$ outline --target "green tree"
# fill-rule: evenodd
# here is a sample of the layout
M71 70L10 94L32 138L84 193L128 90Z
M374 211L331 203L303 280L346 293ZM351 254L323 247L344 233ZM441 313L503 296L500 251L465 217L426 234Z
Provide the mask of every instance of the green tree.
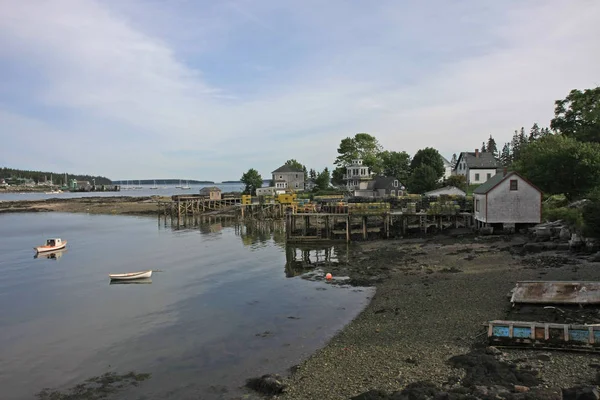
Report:
M528 139L529 142L532 142L536 140L541 137L541 132L539 127L537 123L534 123L534 124L530 130L529 136Z
M501 165L505 167L507 167L511 165L512 161L512 157L510 144L506 142L499 157Z
M328 168L326 167L323 171L318 174L316 180L316 185L319 190L325 190L329 187L330 179L330 174Z
M485 142L483 142L481 148L481 152L487 152L487 150Z
M371 168L371 171L375 173L380 173L382 168L381 165L381 160L379 156L383 149L375 137L366 133L358 133L352 138L348 137L342 140L338 149L337 148L338 155L334 163L337 167L344 167L352 162L352 160L358 158L363 160L363 164Z
M251 168L247 172L243 174L241 178L241 182L245 184L244 194L256 195L256 189L262 187L263 179L256 169Z
M410 193L419 194L432 190L438 187L439 175L435 168L430 165L426 164L421 164L416 167L409 178L408 183L408 189Z
M304 181L308 180L308 172L305 166L296 160L294 159L290 159L285 162L285 165L287 165L295 169L303 171L304 175Z
M336 168L332 171L332 176L331 180L333 184L338 185L342 185L345 183L343 179L343 175L346 174L346 168L341 166Z
M547 194L563 194L570 200L578 198L600 184L600 144L579 142L573 138L562 135L550 135L529 144L525 147L519 160L515 165L516 170L520 172Z
M498 157L498 151L496 143L491 134L487 142L487 152L491 153L495 156L493 157Z
M315 170L311 168L309 172L309 175L310 179L316 179L316 177L317 175Z
M414 156L411 162L411 170L414 172L419 166L426 165L431 167L435 171L438 181L444 174L444 163L441 156L437 150L430 147L418 150Z
M466 176L462 175L452 175L445 180L444 185L449 186L453 186L465 191L467 190L467 185Z
M584 142L600 142L600 86L593 89L587 89L583 91L577 90L572 90L566 98L555 102L555 116L552 120L550 126L552 129L566 136L571 137Z
M410 173L410 163L411 159L409 154L404 151L400 152L392 151L383 151L380 156L382 160L383 174L388 177L396 177L400 182L405 183L407 180Z

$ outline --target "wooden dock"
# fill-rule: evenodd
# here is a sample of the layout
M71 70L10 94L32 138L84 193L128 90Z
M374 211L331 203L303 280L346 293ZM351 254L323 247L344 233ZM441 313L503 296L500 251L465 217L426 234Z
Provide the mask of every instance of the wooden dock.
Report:
M179 221L186 221L202 215L214 213L218 211L243 220L285 220L286 242L301 242L343 241L381 239L396 237L403 237L410 233L424 234L439 232L452 228L473 227L473 218L471 213L451 213L409 212L389 209L389 203L384 203L322 207L317 213L314 207L310 208L278 203L245 203L242 198L226 198L219 200L213 200L197 195L172 196L172 201L159 203L159 215L165 218L170 217Z
M472 227L472 215L468 213L460 213L453 215L437 215L425 213L405 213L397 212L369 213L348 213L344 214L334 213L288 213L286 215L286 238L288 242L311 242L329 240L336 241L340 240L344 241L378 239L382 239L407 235L409 233L427 233L440 232L451 228Z

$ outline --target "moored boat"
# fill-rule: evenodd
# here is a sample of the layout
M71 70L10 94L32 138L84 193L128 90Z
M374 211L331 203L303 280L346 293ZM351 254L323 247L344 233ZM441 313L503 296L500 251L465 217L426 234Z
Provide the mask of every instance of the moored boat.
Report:
M49 239L46 241L46 245L35 247L34 248L38 253L54 251L58 250L63 249L67 246L67 241L64 241L59 238L52 238L54 239Z
M109 273L109 278L112 280L132 280L146 278L150 278L152 274L152 270L148 270L146 271L134 272L130 273L110 274Z

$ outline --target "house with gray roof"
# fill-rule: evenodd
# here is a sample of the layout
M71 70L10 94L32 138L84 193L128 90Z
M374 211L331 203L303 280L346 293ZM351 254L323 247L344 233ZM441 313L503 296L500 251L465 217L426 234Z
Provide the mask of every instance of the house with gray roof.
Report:
M496 226L504 229L508 226L514 228L518 225L537 224L541 222L542 202L542 192L534 185L525 178L516 172L507 172L503 171L495 175L474 190L474 216L477 227L490 226Z
M362 189L355 189L353 193L355 197L379 198L401 196L404 194L405 188L395 177L390 177L376 176L366 183L366 188Z
M468 185L479 184L483 184L496 174L498 166L497 161L492 153L484 152L480 152L479 149L475 149L475 152L462 152L459 157L453 171L453 175L461 175L465 176Z
M272 172L272 180L276 191L282 193L286 190L290 189L294 191L303 191L305 187L304 178L304 171L285 164Z

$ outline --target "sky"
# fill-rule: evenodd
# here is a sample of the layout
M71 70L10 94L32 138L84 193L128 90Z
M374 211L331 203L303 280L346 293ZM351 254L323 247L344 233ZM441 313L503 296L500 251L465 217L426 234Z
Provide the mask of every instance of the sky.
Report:
M473 151L492 134L500 148L519 127L548 126L554 112L554 101L565 97L570 90L600 86L600 1L594 0L431 0L325 1L237 0L0 0L0 167L101 175L114 179L180 178L219 181L239 179L250 167L258 170L264 178L291 157L316 170L333 166L340 140L360 132L373 134L386 150L414 152L423 147L434 147L448 158L462 151Z

